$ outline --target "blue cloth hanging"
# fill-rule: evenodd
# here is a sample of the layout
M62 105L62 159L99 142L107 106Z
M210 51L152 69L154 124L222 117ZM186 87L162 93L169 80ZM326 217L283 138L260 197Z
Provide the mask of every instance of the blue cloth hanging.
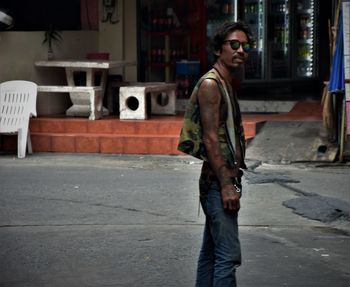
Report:
M334 51L332 66L328 90L332 93L339 92L343 92L345 91L344 70L344 59L343 36L343 21L342 12L340 12L337 33L336 44L335 53Z

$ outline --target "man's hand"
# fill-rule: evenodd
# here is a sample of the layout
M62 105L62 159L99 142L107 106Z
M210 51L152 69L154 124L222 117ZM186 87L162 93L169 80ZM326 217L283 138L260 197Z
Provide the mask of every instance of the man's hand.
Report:
M234 213L239 211L240 207L240 198L241 194L238 192L236 192L234 185L230 184L228 185L226 185L221 188L221 194L222 198L223 208L229 210L227 211L232 212Z

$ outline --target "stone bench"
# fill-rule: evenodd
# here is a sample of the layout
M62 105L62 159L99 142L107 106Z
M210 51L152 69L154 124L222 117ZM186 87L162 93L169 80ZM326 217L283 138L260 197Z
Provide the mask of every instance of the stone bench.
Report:
M74 98L71 97L73 104L66 112L66 116L89 116L89 120L93 120L98 119L102 117L103 108L102 103L103 98L102 91L102 87L96 86L56 86L52 85L48 86L40 85L38 87L38 92L51 92L72 93L76 94Z
M131 83L127 86L120 87L119 95L120 115L120 119L147 119L147 104L146 96L150 93L151 99L151 114L171 115L175 115L176 95L176 83L152 82L147 82L145 83Z

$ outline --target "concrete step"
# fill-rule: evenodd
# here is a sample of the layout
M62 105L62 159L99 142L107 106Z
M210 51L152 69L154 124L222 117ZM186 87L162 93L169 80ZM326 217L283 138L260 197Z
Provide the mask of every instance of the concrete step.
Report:
M85 118L77 118L67 117L63 115L54 117L55 116L34 118L30 119L30 129L32 137L33 152L73 152L131 154L180 154L176 148L183 120L183 113L175 116L153 116L146 120L121 120L113 115L99 120L91 121ZM247 140L252 139L257 133L260 124L267 121L322 121L322 109L319 102L302 102L296 104L289 113L255 113L243 114L243 123ZM9 151L16 151L17 147L17 136L1 136L1 146L0 150Z
M90 121L86 119L68 118L33 118L30 122L30 127L33 150L35 152L55 152L100 153L133 154L181 154L177 149L177 145L183 118L181 115L174 117L162 117L145 120L124 121L114 118L108 118L95 121ZM15 151L17 146L17 136L3 136L2 149L9 151ZM244 126L247 140L253 138L256 132L256 121L244 121Z
M67 133L31 133L33 149L34 152L58 152L81 153L101 153L124 154L166 154L170 155L175 154L181 154L177 150L178 135L153 135L107 134L103 134L81 133L77 134Z
M182 122L182 117L159 117L148 120L120 120L115 117L108 117L94 121L80 118L55 118L44 117L40 118L32 118L30 121L30 131L38 133L58 133L91 134L114 134L116 135L120 134L139 135L143 134L152 135L169 135L178 134L181 128Z

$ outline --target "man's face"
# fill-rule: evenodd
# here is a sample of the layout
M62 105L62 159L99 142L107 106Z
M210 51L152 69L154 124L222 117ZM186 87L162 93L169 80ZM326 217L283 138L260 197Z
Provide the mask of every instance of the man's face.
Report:
M221 51L217 51L215 55L219 56L218 61L220 61L226 66L230 68L236 68L242 66L248 58L248 52L244 50L245 46L248 42L248 38L244 32L237 29L236 31L229 33L226 38L224 43L223 43Z

